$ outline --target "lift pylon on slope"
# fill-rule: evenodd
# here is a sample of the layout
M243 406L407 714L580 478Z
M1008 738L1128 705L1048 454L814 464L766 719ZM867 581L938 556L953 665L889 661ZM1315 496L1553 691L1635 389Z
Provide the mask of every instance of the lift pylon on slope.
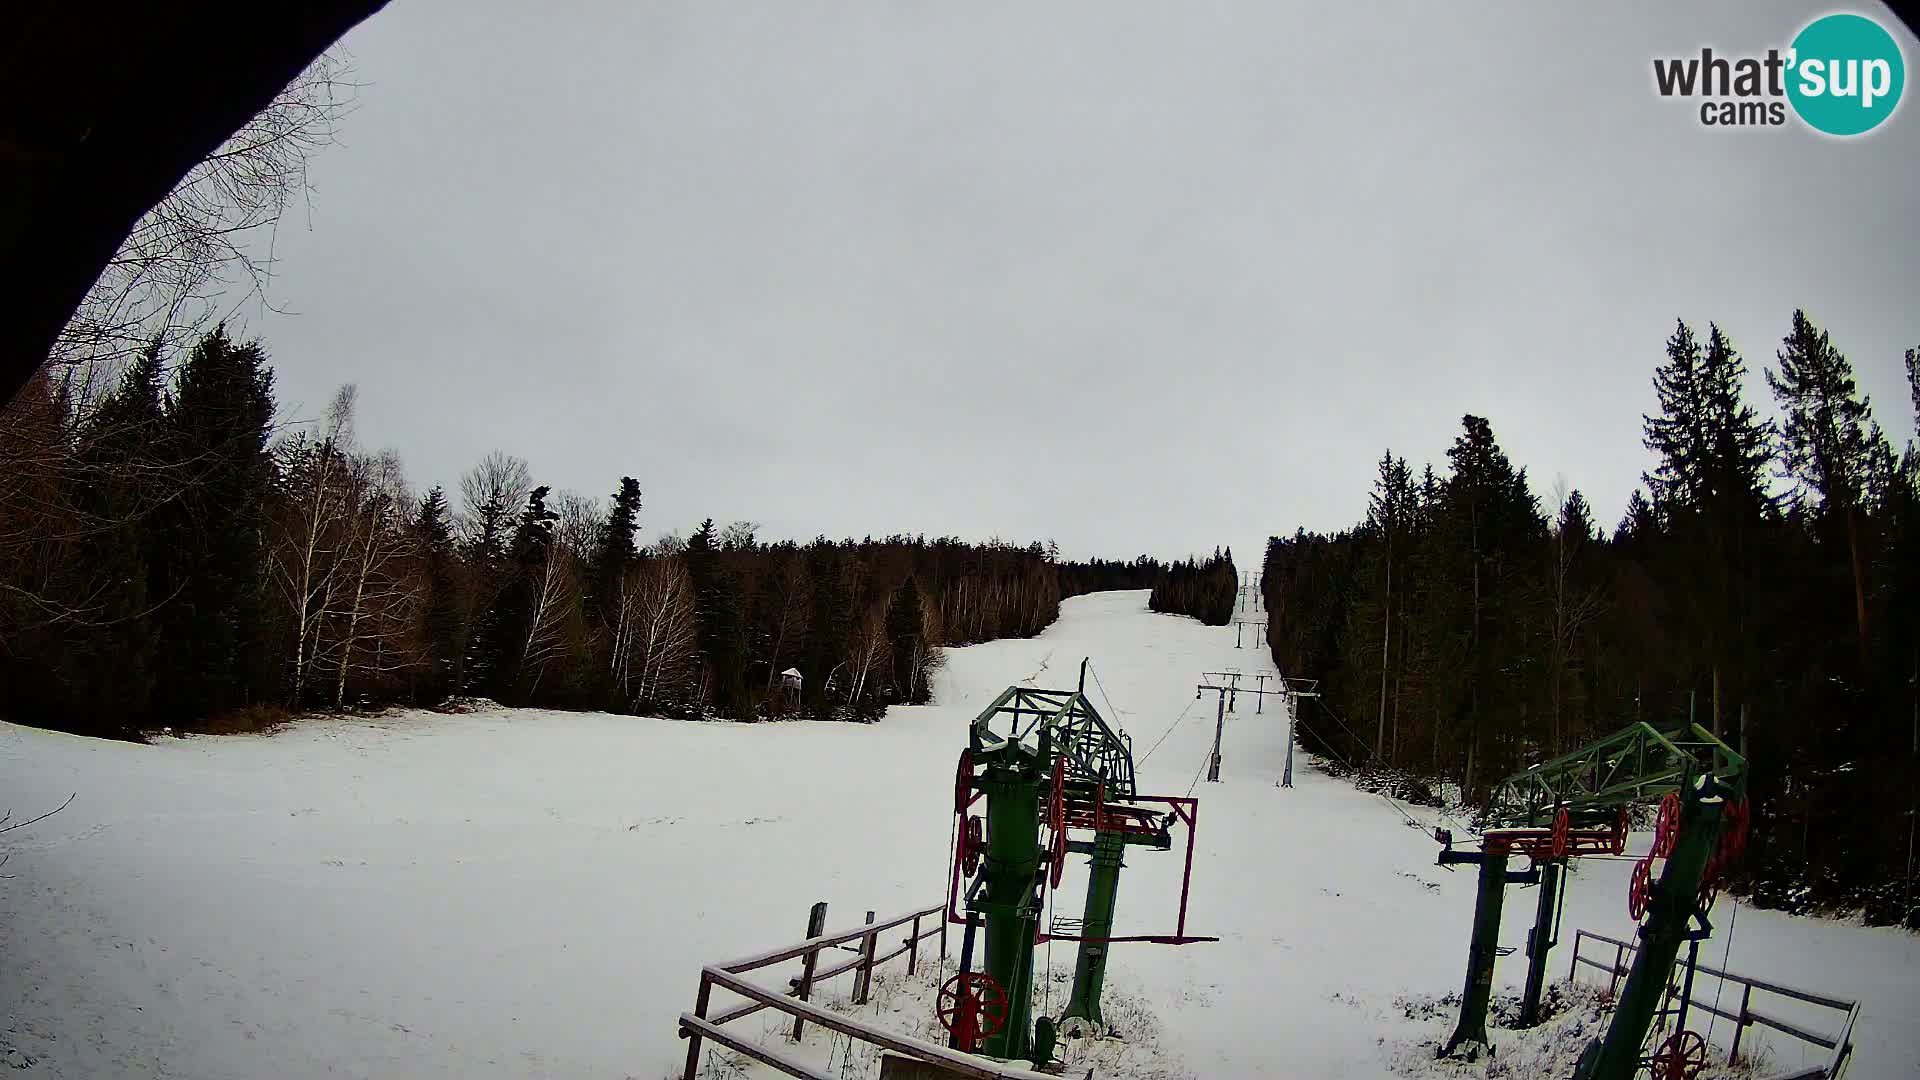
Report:
M1566 858L1592 854L1618 854L1624 849L1629 805L1658 798L1662 805L1654 852L1637 867L1628 900L1643 939L1605 1039L1589 1047L1576 1074L1584 1080L1628 1080L1642 1063L1641 1050L1682 941L1703 939L1712 932L1706 915L1719 874L1744 846L1746 760L1696 723L1666 733L1640 722L1606 738L1502 781L1489 799L1481 852L1456 852L1444 832L1440 864L1474 863L1480 866L1479 888L1460 1020L1442 1053L1488 1045L1486 1022L1505 884L1515 880L1540 883L1541 892L1535 925L1528 939L1529 970L1522 1007L1522 1025L1536 1023ZM1507 868L1512 854L1527 855L1533 867L1516 875ZM1666 859L1657 884L1652 877L1652 859Z
M1085 662L1079 690L1010 687L976 717L958 766L955 794L956 824L947 918L966 925L952 1028L956 1048L1005 1059L1029 1059L1041 1065L1050 1057L1056 1031L1097 1033L1103 1021L1100 1004L1109 946L1129 940L1177 945L1218 939L1186 935L1185 918L1198 804L1193 798L1143 796L1136 789L1130 740L1112 730L1084 694ZM1125 849L1134 846L1170 850L1174 825L1185 825L1188 836L1178 920L1173 934L1113 937L1114 908ZM1059 1019L1031 1017L1034 946L1054 939L1080 942L1072 993ZM1068 853L1092 856L1084 915L1075 934L1041 926L1047 891L1060 883ZM967 994L997 1005L990 1023L978 1023ZM970 971L976 927L985 931L983 972ZM970 811L984 799L984 818Z

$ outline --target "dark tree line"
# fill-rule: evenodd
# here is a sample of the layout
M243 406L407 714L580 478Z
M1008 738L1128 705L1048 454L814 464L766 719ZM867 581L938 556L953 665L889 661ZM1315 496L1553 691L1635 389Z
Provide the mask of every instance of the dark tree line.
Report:
M1153 585L1148 605L1152 611L1190 616L1208 625L1222 626L1231 621L1239 594L1240 582L1229 550L1216 549L1211 557L1203 561L1192 558L1171 564Z
M903 535L857 540L761 541L753 524L701 522L688 537L641 544L642 487L627 476L602 500L537 486L523 461L495 452L464 476L457 491L410 492L394 455L363 450L353 432L354 394L344 389L318 425L275 435L272 371L258 342L238 343L219 330L175 362L150 349L103 398L83 401L71 385L43 375L9 404L0 430L0 712L15 720L93 734L128 736L159 728L247 729L304 708L437 703L472 695L511 704L745 719L770 716L873 719L890 703L926 702L942 646L1035 635L1055 619L1063 595L1151 584L1165 569L1153 561L1063 563L1052 544L977 543Z
M1143 555L1127 562L1096 559L1082 563L1058 563L1058 575L1063 598L1103 591L1152 589L1167 570L1166 565L1148 556Z
M1874 921L1920 925L1920 884L1913 881L1914 777L1920 754L1920 447L1896 454L1830 337L1797 311L1765 377L1781 418L1768 422L1745 398L1746 363L1722 331L1677 325L1654 376L1661 411L1644 419L1644 441L1658 460L1609 536L1577 489L1542 506L1483 418L1467 415L1442 468L1415 468L1390 452L1381 460L1366 520L1333 536L1303 532L1269 543L1264 581L1275 661L1289 674L1320 677L1335 718L1309 708L1305 737L1330 754L1456 781L1474 798L1503 776L1641 719L1665 727L1691 718L1748 754L1756 815L1745 883L1759 902L1790 908L1864 908ZM1905 357L1920 424L1920 352Z

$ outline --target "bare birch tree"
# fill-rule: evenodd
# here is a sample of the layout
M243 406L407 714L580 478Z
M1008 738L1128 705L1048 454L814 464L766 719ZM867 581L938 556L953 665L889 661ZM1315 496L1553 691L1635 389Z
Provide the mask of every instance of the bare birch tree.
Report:
M856 707L870 691L873 674L886 671L891 658L891 647L888 637L884 610L875 610L868 613L862 620L851 641L848 660L849 690L847 702L850 707Z
M423 581L412 571L413 537L404 526L405 513L412 501L397 457L389 452L355 460L352 481L353 514L346 554L345 582L339 593L345 604L336 609L340 626L333 705L343 709L350 673L373 677L389 674L418 659L413 648L401 648L402 640L416 624Z
M574 557L566 545L556 537L546 545L545 556L528 585L530 602L525 639L520 643L521 671L529 695L537 689L550 664L567 652L569 643L567 631L578 602Z
M632 613L630 700L636 706L659 701L670 686L684 685L697 667L698 629L693 583L682 555L655 556L629 570L623 581L622 594L631 594L630 609Z
M355 388L349 384L337 391L318 436L300 433L283 438L275 447L283 505L274 523L277 534L271 541L268 572L295 625L295 648L291 664L289 699L297 705L306 691L311 668L328 614L335 608L341 580L343 532L353 495L350 483Z

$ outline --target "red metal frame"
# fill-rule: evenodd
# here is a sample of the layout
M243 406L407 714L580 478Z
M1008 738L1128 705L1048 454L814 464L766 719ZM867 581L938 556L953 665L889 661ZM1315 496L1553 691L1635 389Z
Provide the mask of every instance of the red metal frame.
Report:
M1176 929L1172 935L1131 935L1100 937L1077 935L1042 933L1036 939L1041 943L1052 940L1103 943L1136 942L1176 945L1203 942L1218 942L1219 937L1187 935L1185 926L1190 890L1194 848L1197 833L1198 799L1190 797L1152 796L1133 796L1132 803L1161 803L1169 806L1177 820L1186 825L1188 835ZM1159 831L1145 825L1136 807L1107 807L1102 800L1096 800L1094 816L1110 831L1150 833ZM1117 817L1123 819L1117 826L1112 819Z
M1049 934L1036 925L1036 945L1050 940L1103 943L1140 942L1176 945L1219 941L1219 937L1189 935L1185 932L1198 819L1198 798L1189 797L1157 796L1134 796L1133 802L1160 803L1169 806L1177 820L1187 826L1187 840L1176 928L1172 935L1132 935L1091 938L1081 935ZM1141 813L1136 807L1108 807L1097 795L1093 817L1112 830L1149 834L1158 831L1143 824ZM960 838L956 836L945 915L948 922L965 925L967 918L959 909L961 870L959 855ZM965 829L965 809L984 797L984 793L975 793L955 819L957 829ZM1082 825L1069 812L1068 827L1087 827ZM1122 819L1116 826L1114 818Z
M1617 854L1616 829L1610 827L1603 829L1567 829L1563 834L1556 828L1525 828L1490 830L1483 835L1483 844L1489 850L1518 854L1540 861L1554 858Z

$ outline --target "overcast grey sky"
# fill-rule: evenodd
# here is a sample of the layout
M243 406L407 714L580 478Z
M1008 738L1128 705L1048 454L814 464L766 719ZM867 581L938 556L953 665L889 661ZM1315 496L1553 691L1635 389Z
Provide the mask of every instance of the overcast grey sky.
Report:
M338 145L314 162L312 206L282 223L272 301L299 314L252 313L275 358L284 416L317 417L337 384L358 383L362 440L399 449L417 486L446 483L494 447L527 457L541 483L606 495L624 473L640 478L648 533L746 517L775 537L905 532L1056 539L1069 555L1184 554L1231 542L1245 567L1266 535L1357 520L1382 449L1440 463L1465 411L1483 414L1544 497L1562 476L1613 522L1644 467L1639 418L1656 407L1649 379L1676 317L1726 328L1754 368L1754 397L1795 306L1804 306L1852 359L1884 425L1903 441L1913 427L1899 356L1920 341L1920 111L1910 100L1874 135L1842 143L1799 126L1718 131L1652 90L1652 57L1783 47L1818 8L1776 2L1667 5L1155 3L467 3L397 0L346 39L364 90ZM1920 48L1878 5L1855 7L1896 30L1912 68Z

